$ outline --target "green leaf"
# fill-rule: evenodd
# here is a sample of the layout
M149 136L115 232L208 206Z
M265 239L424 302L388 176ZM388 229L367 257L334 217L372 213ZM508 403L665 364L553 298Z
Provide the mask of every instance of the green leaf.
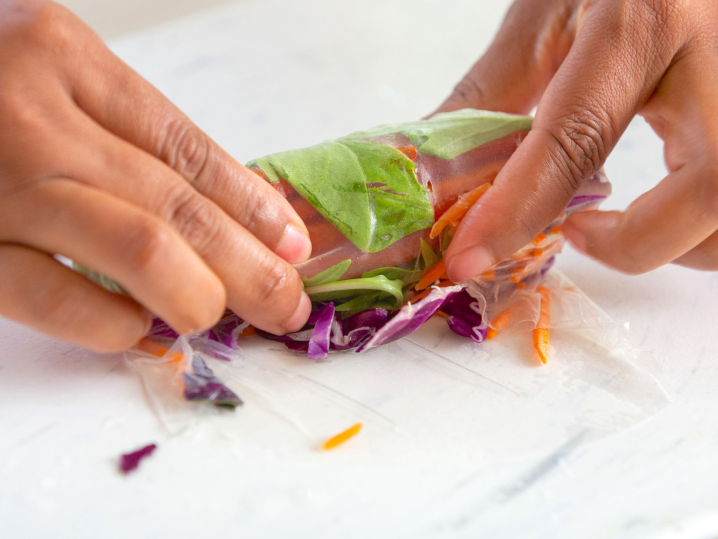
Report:
M424 269L425 271L432 268L439 262L439 258L428 243L422 238L421 241L421 255L424 262Z
M310 278L302 278L305 288L340 280L349 268L351 264L351 260L347 259L317 274Z
M394 280L401 279L404 285L417 282L420 280L421 272L413 269L407 269L396 267L386 267L382 268L379 268L363 274L362 277L367 278L383 275L390 280Z
M400 304L403 300L403 295L402 288L403 284L401 280L391 280L382 275L374 277L354 279L332 282L306 288L305 291L313 301L329 301L347 298L359 295L365 294L370 291L377 291L386 293L394 297L396 304Z
M443 159L452 159L491 141L496 140L517 131L530 131L533 117L512 115L503 113L470 109L463 109L458 111L437 114L428 120L380 126L370 130L353 133L347 138L358 139L376 138L396 133L402 133L408 136L413 145L422 153L439 157Z
M347 147L357 156L365 175L373 226L369 251L374 252L382 250L410 233L430 227L434 224L434 213L429 194L418 182L414 172L415 164L401 152L392 147L370 141L340 140L341 144Z
M130 294L118 283L112 279L89 268L73 262L73 269L107 290L114 293L126 295Z
M397 304L393 296L379 292L360 295L344 303L340 304L335 307L335 312L360 312L368 309L377 308L383 308L389 310L397 309Z
M397 149L376 142L341 139L308 148L278 153L250 162L248 166L260 167L272 182L282 178L287 181L352 243L364 252L375 252L383 249L405 236L433 225L434 214L428 191L419 184L414 173L415 164Z

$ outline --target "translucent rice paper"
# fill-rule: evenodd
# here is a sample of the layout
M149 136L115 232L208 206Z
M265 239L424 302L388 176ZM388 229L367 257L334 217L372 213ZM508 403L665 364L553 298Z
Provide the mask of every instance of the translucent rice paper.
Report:
M533 351L531 333L538 318L539 293L531 286L504 296L495 294L495 283L475 282L468 284L474 297L502 297L484 312L487 320L500 311L513 307L511 320L493 340L477 343L452 333L441 318L435 317L410 336L366 353L336 353L320 364L291 354L280 345L255 337L239 338L241 347L234 350L205 337L179 338L161 359L140 351L129 352L126 359L141 378L153 409L169 432L178 433L202 425L223 435L251 441L281 454L311 456L323 440L361 420L366 426L354 444L362 447L354 455L369 462L403 462L408 453L415 459L449 458L487 465L548 451L570 440L573 445L588 443L652 417L670 402L659 380L661 376L650 353L629 342L627 324L616 323L561 274L553 270L541 277L541 284L552 290L551 329L551 361L542 366ZM176 359L179 352L185 359L199 353L216 375L245 401L245 406L231 412L184 400Z

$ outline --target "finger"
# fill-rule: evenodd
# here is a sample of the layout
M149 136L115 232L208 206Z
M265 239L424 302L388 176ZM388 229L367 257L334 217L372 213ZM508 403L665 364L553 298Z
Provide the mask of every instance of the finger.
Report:
M0 225L0 240L32 245L46 252L61 254L116 280L138 301L165 320L179 333L191 333L211 327L220 317L225 307L225 294L221 282L179 235L163 222L140 209L100 191L66 180L50 180L2 200L2 210L4 218Z
M111 293L98 287L82 276L61 264L48 255L23 246L8 244L0 244L0 315L55 337L102 352L117 352L131 347L145 335L151 325L151 314L129 297Z
M718 104L714 89L718 81L718 65L711 50L708 54L689 43L683 50L681 58L674 62L651 99L642 112L664 139L666 160L670 173L657 186L638 198L623 212L594 212L570 217L563 229L567 238L578 249L610 266L632 274L643 273L672 261L699 269L713 269L715 256L712 250L716 240L712 238L718 226L718 168L717 158L718 129L711 120Z
M647 43L640 35L655 35L634 26L652 20L644 14L637 16L629 11L644 8L642 1L615 13L588 8L582 19L578 36L569 54L550 84L539 105L532 130L497 177L492 187L463 220L447 252L447 269L452 280L464 280L474 277L521 248L553 221L567 205L582 182L601 168L606 158L634 115L652 93L680 41ZM642 57L642 62L636 62L636 54Z
M98 42L89 55L83 55L82 62L74 63L73 94L78 106L95 121L119 137L159 159L173 169L197 190L206 196L278 255L291 263L304 262L311 254L311 244L306 227L288 202L270 185L236 161L196 126L159 91Z
M718 271L718 232L715 232L694 248L673 261L675 264L703 271Z
M310 303L303 293L303 285L295 269L264 246L261 242L225 213L212 201L199 193L167 166L88 120L77 127L83 132L75 152L76 162L73 167L78 180L91 184L148 210L178 231L210 267L225 285L228 307L257 327L276 333L293 332L303 326L309 313Z
M717 189L714 181L706 181L698 168L686 166L668 176L656 187L645 193L633 202L625 212L585 212L572 215L563 226L564 235L576 249L614 268L630 274L644 273L679 258L708 238L718 227ZM699 253L695 253L685 261L692 259L696 262Z
M518 1L512 6L497 36L487 51L466 75L436 112L445 112L466 108L472 108L526 114L534 107L556 70L567 53L573 38L573 26L570 11L554 8L559 2L552 0L538 1Z

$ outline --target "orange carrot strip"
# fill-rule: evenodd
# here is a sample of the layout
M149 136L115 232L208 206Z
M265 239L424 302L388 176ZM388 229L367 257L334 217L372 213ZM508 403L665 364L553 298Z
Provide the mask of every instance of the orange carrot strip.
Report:
M510 321L511 316L513 307L503 311L494 317L490 325L497 330L505 329Z
M545 328L536 328L533 333L534 347L539 357L543 364L546 364L549 358L549 329Z
M519 283L520 279L520 277L518 276L512 276L510 279L511 282L514 283Z
M441 311L437 311L435 314L443 318L448 318L449 315Z
M253 326L249 325L243 331L238 334L238 337L244 337L248 336L253 335L256 333L255 329Z
M168 348L155 342L145 338L144 338L138 343L137 348L140 350L155 356L158 357L163 357L169 352ZM171 363L178 362L183 359L183 354L175 351L169 358Z
M488 189L492 184L486 183L479 187L460 196L456 202L439 218L431 229L430 238L434 238L440 234L443 229L453 221L459 221L466 213L481 197Z
M411 299L411 303L413 304L427 296L431 291L431 289L426 289L418 293Z
M559 234L561 231L561 227L559 226L555 226L551 228L551 233L555 234Z
M526 285L522 282L518 282L517 285L517 289L524 289Z
M490 340L494 338L498 333L498 330L497 330L493 328L488 328L486 336L486 339Z
M541 286L537 288L541 296L540 310L540 314L536 329L534 329L534 346L542 362L546 364L549 358L549 331L548 327L550 322L550 313L551 291L547 287Z
M409 146L404 146L396 148L398 150L408 157L412 161L416 159L417 155L417 151L415 147L412 145L407 145Z
M532 241L535 245L539 245L539 244L547 239L545 234L542 232L538 234Z
M418 291L422 290L426 288L436 281L440 279L442 275L446 272L445 262L442 258L437 264L425 272L418 283L415 285L415 289Z
M322 444L321 449L325 451L333 449L338 446L344 443L353 437L358 434L362 427L362 423L361 422L354 425L348 429L340 433L329 439Z

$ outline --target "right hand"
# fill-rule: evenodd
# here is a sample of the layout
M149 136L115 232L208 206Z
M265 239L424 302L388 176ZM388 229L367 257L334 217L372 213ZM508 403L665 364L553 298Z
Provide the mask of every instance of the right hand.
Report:
M153 312L182 334L204 330L216 323L226 306L259 328L275 333L295 331L304 325L312 305L292 264L306 260L312 251L306 228L289 204L274 189L225 153L157 90L114 55L90 29L63 7L46 1L0 0L0 314L46 333L100 351L120 351L133 345L146 334ZM57 253L113 278L129 291L132 298L108 292L53 259Z

